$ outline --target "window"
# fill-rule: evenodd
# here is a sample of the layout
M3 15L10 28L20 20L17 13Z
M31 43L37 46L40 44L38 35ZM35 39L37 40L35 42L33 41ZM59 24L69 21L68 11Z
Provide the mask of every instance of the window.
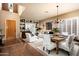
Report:
M35 23L25 23L25 27L26 31L29 31L33 33L31 34L35 34L36 32L36 27L35 29L36 25Z
M76 36L77 32L77 21L78 20L74 19L72 21L72 31Z
M13 12L13 3L9 3L8 6L9 11L12 12Z
M67 31L70 35L71 33L71 20L68 19L67 22ZM66 28L66 27L65 26L65 28Z
M79 31L79 25L78 27L79 23L79 18L77 17L73 17L75 18L71 18L63 20L60 24L60 31L63 32L68 32L70 34L75 33L73 34L78 35L79 34L78 29Z

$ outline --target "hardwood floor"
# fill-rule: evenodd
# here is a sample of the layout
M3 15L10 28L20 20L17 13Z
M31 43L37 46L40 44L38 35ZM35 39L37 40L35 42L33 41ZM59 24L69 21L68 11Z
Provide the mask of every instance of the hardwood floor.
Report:
M13 42L11 45L7 45L0 47L0 56L44 56L45 54L39 50L38 50L34 48L30 45L27 43L21 41L18 43L17 41L14 45Z

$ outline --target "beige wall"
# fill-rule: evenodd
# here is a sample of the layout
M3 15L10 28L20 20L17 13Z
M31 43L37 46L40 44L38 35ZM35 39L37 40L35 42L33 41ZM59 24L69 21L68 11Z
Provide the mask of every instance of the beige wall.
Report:
M19 23L20 18L18 14L9 12L7 11L0 11L0 25L1 25L3 30L3 34L5 34L6 30L5 32L6 25L5 27L5 21L8 20L16 20L16 37L18 38L20 35L20 30L19 26L20 28Z
M56 15L55 17L51 17L43 20L39 22L39 25L41 26L38 26L42 28L42 31L47 31L46 28L46 22L52 22L52 26L53 24L52 28L58 26L54 23L54 19L55 21L57 19ZM79 17L79 10L74 11L70 12L60 15L59 14L59 19L63 20L69 18L75 17ZM44 26L43 27L43 25L44 25Z

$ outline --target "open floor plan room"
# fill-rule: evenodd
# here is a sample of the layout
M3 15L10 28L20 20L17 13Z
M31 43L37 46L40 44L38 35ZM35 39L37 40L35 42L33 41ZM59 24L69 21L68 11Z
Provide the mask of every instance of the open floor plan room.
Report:
M79 56L79 3L0 3L0 56Z

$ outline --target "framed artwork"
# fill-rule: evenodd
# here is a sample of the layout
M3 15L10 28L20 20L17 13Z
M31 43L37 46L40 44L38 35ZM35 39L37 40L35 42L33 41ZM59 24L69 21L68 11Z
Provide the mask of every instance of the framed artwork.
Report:
M46 30L52 30L52 22L47 22L46 25Z

